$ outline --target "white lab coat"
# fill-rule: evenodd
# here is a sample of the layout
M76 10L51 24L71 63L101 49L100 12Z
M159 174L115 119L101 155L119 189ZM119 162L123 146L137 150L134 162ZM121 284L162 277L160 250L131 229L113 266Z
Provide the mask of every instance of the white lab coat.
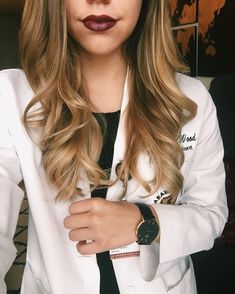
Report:
M184 187L177 199L175 205L160 204L162 198L164 194L164 187L152 196L148 198L141 198L140 195L146 195L145 191L132 179L129 183L126 200L132 202L143 201L153 204L159 217L161 232L160 244L154 243L149 246L140 246L140 256L112 260L121 294L166 294L195 294L196 290L193 267L189 254L197 251L210 249L213 245L214 239L220 235L227 219L227 209L224 183L225 179L223 163L223 148L217 121L215 108L211 98L206 90L199 81L179 74L178 78L180 87L185 94L197 103L198 107L197 116L182 129L182 146L185 151L185 161L182 167L182 172L184 176ZM99 294L99 270L97 266L95 255L83 256L77 252L74 242L70 241L68 237L68 232L63 225L63 220L68 214L68 203L56 203L53 199L56 194L56 188L48 182L42 162L41 152L28 135L22 123L22 114L33 93L22 70L4 70L0 74L0 294L6 294L4 276L10 267L16 255L16 250L12 241L23 196L23 191L16 185L24 178L30 208L29 219L27 257L21 290L21 294ZM119 125L115 144L111 178L115 177L115 166L123 157L125 148L124 131L124 125L125 109L128 102L127 84L125 85ZM141 173L146 179L151 178L152 170L147 156L142 155L139 160L139 166ZM108 189L107 199L115 200L122 189L122 183L118 182ZM86 191L86 197L90 197L89 184L85 181L77 184Z

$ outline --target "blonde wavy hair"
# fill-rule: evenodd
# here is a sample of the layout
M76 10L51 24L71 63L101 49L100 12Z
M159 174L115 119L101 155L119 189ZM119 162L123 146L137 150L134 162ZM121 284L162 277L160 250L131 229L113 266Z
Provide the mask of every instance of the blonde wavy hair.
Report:
M82 77L77 44L67 33L67 23L65 9L65 4L63 0L26 0L20 34L20 42L22 66L30 84L35 94L25 110L23 119L27 131L31 134L32 128L39 127L42 131L40 146L43 156L43 162L49 179L58 189L57 200L72 200L78 195L83 195L83 191L77 187L77 183L84 178L84 173L93 189L103 186L110 186L115 183L109 180L108 171L103 171L97 162L101 153L103 142L102 129L91 111L89 98L86 94ZM196 115L196 104L183 95L177 84L175 73L185 71L185 66L179 60L179 56L172 35L169 13L168 0L143 0L141 12L136 28L123 47L129 70L128 78L129 100L125 124L126 130L126 142L127 148L116 180L122 179L126 191L130 176L139 182L151 195L162 185L175 198L183 187L183 178L180 171L184 158L180 142L181 127ZM143 153L148 154L155 169L155 178L150 183L143 179L137 168L138 156Z

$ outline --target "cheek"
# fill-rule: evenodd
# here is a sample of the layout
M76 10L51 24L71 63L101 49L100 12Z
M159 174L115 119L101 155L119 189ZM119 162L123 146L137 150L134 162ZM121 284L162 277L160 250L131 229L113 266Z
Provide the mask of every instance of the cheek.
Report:
M130 35L133 31L138 21L140 14L142 5L142 1L138 0L140 1L135 0L135 1L132 0L133 3L128 7L127 6L126 19L126 25L127 33ZM128 4L130 4L129 1ZM131 14L130 12L131 10Z
M68 32L72 37L74 40L78 42L79 40L78 41L79 36L80 36L84 35L82 33L81 23L80 25L79 22L75 20L70 19L68 20L67 21L67 28Z
M66 4L66 13L67 21L68 31L69 33L75 31L76 28L78 24L78 14L82 9L83 8L79 6L79 1L73 0L65 0Z
M67 11L67 30L70 35L75 41L79 43L81 38L83 41L86 36L86 32L83 24L78 18L78 17L71 12L69 11Z

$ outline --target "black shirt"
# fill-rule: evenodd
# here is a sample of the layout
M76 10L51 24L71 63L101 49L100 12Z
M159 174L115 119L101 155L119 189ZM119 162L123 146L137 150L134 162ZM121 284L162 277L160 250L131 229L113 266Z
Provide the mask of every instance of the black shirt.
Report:
M104 138L104 142L100 157L99 162L100 167L104 170L110 169L112 165L114 147L118 126L120 114L120 109L119 111L107 113L99 114L97 113L93 113L96 118L100 124L103 130L103 123L99 116L102 115L106 122L106 126L105 130L103 134ZM97 261L100 271L100 294L120 294L112 262L110 258L109 251L96 254ZM106 198L107 188L95 190L91 193L91 197L99 197Z

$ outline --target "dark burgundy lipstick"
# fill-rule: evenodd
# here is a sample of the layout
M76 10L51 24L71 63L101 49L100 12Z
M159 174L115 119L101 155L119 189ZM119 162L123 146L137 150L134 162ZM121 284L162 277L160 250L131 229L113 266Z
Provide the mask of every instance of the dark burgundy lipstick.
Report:
M98 32L102 32L107 30L111 28L116 24L117 20L116 20L111 17L107 15L89 15L89 16L82 20L84 26L93 31Z

